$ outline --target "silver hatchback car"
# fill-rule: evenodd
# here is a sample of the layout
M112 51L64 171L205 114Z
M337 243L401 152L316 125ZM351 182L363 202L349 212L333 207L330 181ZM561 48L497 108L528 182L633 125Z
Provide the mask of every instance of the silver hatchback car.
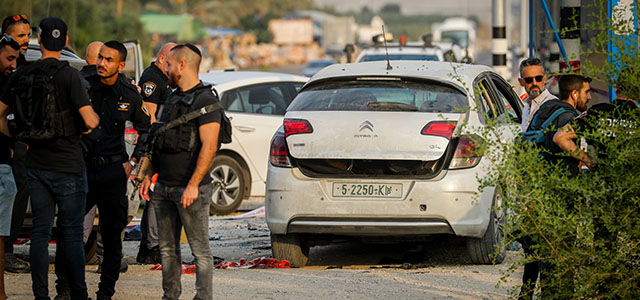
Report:
M370 237L415 240L435 234L448 234L465 237L473 263L501 263L504 258L501 228L503 214L500 208L501 196L495 187L481 189L477 178L486 175L488 160L472 151L478 139L467 136L458 124L468 124L465 130L486 126L485 115L499 120L499 130L504 131L503 139L513 139L513 131L520 119L522 103L511 86L489 67L436 62L392 61L390 71L385 61L330 66L318 73L306 84L288 108L282 126L272 139L266 189L266 219L270 229L273 253L276 258L289 260L294 267L306 265L310 246L341 236Z

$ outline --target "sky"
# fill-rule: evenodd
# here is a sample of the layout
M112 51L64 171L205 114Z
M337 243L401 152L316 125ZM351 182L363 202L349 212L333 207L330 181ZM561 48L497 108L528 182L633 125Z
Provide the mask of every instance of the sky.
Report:
M399 4L403 14L442 14L449 15L453 14L468 15L474 14L483 19L488 17L487 21L490 22L492 0L350 0L346 1L342 0L313 0L317 5L324 6L333 6L338 12L357 11L361 10L362 6L368 6L373 11L377 11L386 4L390 3ZM510 0L513 2L519 2L519 0Z

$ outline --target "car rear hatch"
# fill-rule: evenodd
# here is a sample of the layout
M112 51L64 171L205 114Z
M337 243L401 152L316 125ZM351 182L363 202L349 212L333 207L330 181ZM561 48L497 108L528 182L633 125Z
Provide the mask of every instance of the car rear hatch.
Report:
M318 177L372 177L420 176L433 177L439 173L452 153L450 140L456 124L464 118L467 104L466 96L459 90L441 83L427 82L414 82L403 80L377 80L330 82L303 90L290 106L285 116L284 127L289 153L293 163L307 176Z

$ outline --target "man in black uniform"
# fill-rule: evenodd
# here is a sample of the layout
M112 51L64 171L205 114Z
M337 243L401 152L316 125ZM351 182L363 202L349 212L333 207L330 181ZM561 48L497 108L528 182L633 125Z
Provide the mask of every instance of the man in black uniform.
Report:
M5 237L10 236L11 226L11 218L13 203L17 190L11 166L11 138L1 133L0 134L0 188L0 227L0 300L8 299L5 292L4 275L4 243ZM10 36L2 36L0 39L0 95L4 89L7 82L8 78L16 67L16 63L20 47L18 43Z
M155 61L144 71L140 79L140 83L141 93L147 109L151 115L152 124L159 117L163 106L171 91L169 87L165 69L169 52L177 44L170 42L162 46ZM160 264L160 251L158 245L158 231L155 213L151 202L147 202L144 207L140 224L142 235L136 261L143 264Z
M17 238L19 231L23 224L26 213L29 196L27 189L26 167L25 166L27 149L25 145L21 143L15 143L13 157L13 172L18 190L15 199L12 213L11 228L11 235L4 241L5 247L5 267L7 271L15 273L28 273L30 270L27 263L17 260L13 252L13 243ZM2 23L2 34L10 36L20 45L20 52L17 61L17 68L24 66L26 63L25 54L28 48L29 39L31 35L30 23L24 14L10 16L5 18Z
M86 78L96 74L97 73L96 66L97 61L99 52L104 43L100 41L95 41L90 43L87 47L84 58L87 64L87 65L83 66L80 71L84 78Z
M177 45L171 41L162 46L155 61L147 68L144 71L140 78L139 84L145 105L152 116L152 123L160 116L162 107L171 92L168 84L168 80L166 72L167 58L169 51Z
M84 249L82 241L83 221L86 197L86 176L84 160L80 159L82 152L80 137L81 132L98 126L99 118L92 108L88 95L83 86L80 73L66 62L60 62L61 51L68 42L66 23L57 18L46 18L39 23L40 33L38 37L42 53L42 59L21 68L13 74L8 83L12 88L6 90L0 98L0 130L5 134L10 134L6 117L11 111L15 112L16 135L29 144L26 163L28 184L33 218L30 252L32 287L35 299L48 299L48 270L49 266L48 247L55 213L57 205L58 238L57 242L65 267L67 279L70 284L72 299L87 299L84 262ZM25 106L42 104L40 98L24 96L23 89L47 91L53 86L53 94L46 92L45 97L53 97L56 106L47 106L45 113L36 116L61 125L29 124L25 119ZM46 85L34 84L26 86L24 79L43 79ZM24 109L17 110L18 105Z
M154 203L160 237L159 241L162 257L163 291L163 299L179 299L181 292L180 276L181 272L181 260L179 242L182 226L184 229L196 263L196 294L193 299L212 300L212 282L213 260L208 238L208 209L212 191L208 171L219 144L218 136L223 113L219 109L208 113L204 108L219 101L213 94L209 86L204 86L197 76L201 59L200 51L190 43L173 47L168 57L167 72L170 86L177 88L169 97L160 121L171 121L195 111L202 112L198 117L168 130L160 139L154 147L153 167L158 173L158 182L150 200ZM142 182L140 191L142 199L149 200L148 190L151 182L147 176ZM148 170L147 175L153 174L153 170Z
M127 185L127 179L137 161L136 157L129 157L126 153L124 138L125 121L129 120L134 123L134 128L140 133L146 132L150 125L150 117L136 88L119 72L124 70L127 52L125 46L117 41L108 41L102 46L99 53L97 63L97 75L88 78L90 89L89 93L93 104L100 116L100 133L91 137L87 136L82 140L86 147L85 159L87 166L87 173L89 189L87 200L87 208L97 204L102 221L100 227L104 250L101 278L97 295L97 299L111 299L114 293L115 284L118 278L121 264L122 250L121 234L127 223L128 214Z

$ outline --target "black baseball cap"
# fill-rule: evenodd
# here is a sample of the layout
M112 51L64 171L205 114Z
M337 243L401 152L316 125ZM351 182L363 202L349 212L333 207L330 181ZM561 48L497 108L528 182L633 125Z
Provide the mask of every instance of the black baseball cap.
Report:
M43 45L47 50L54 51L60 51L65 47L67 34L67 25L61 19L53 17L49 17L42 20L39 25L40 34L40 38Z

